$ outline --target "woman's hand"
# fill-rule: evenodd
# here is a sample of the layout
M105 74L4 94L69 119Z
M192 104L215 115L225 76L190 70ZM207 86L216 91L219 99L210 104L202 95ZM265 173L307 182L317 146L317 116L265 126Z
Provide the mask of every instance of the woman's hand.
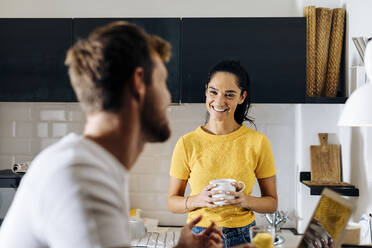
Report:
M234 183L230 183L236 188L236 192L240 192L243 188L244 186L238 182L232 182Z
M220 228L216 226L214 222L206 229L202 232L198 234L192 234L192 228L202 219L201 215L183 227L181 231L179 240L177 246L174 248L207 248L205 247L212 248L222 248L223 245L222 240L222 232Z
M233 195L235 199L227 199L222 201L224 201L226 205L231 205L244 208L247 208L246 204L248 201L249 196L243 193L244 192L238 192L241 191L243 188L243 186L237 182L233 182L235 183L230 183L236 188L236 192L232 191L226 191L225 194L229 196Z
M214 208L218 206L213 204L212 192L211 190L217 186L214 184L210 184L206 186L205 186L203 190L197 195L189 197L188 201L190 202L190 206L189 204L187 208L192 209L204 207Z
M307 247L318 247L331 248L335 246L334 241L331 236L321 224L319 221L314 218L311 221L309 226L304 235L304 240L306 244L307 242Z
M240 192L226 191L226 195L230 195L229 196L233 195L235 198L236 199L232 199L226 200L224 201L226 205L230 205L243 208L250 208L248 207L249 197L251 197L247 195L243 192Z

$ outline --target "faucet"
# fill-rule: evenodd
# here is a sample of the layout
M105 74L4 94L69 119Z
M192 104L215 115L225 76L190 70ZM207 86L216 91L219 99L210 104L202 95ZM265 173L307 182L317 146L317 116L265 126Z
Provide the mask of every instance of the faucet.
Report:
M281 226L287 221L288 217L288 213L283 211L276 211L272 214L265 214L266 219L269 223L271 225L275 228L275 238L274 245L278 245L284 243L285 239L277 233L281 232L280 231L280 226Z

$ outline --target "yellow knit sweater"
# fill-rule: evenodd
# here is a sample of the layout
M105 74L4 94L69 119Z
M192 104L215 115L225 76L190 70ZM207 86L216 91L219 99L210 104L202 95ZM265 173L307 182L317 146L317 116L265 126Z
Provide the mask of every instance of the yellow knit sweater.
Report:
M265 178L275 176L276 172L271 147L269 141L264 135L245 126L241 126L238 130L226 135L214 135L206 132L200 127L193 131L181 137L178 141L174 149L170 171L170 176L180 179L187 180L191 188L191 195L196 195L200 193L205 186L209 184L209 181L216 179L229 178L244 182L246 186L244 193L250 195L255 182L255 178ZM233 206L222 206L217 208L200 208L190 212L188 216L188 222L200 215L204 215L202 221L198 223L198 226L206 227L210 225L211 221L215 221L218 226L231 228L236 227L241 227L249 224L254 221L254 213L249 210Z

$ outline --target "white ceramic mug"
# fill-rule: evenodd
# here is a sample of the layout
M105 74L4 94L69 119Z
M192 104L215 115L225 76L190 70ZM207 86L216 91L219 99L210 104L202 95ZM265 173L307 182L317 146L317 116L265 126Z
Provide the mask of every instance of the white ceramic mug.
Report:
M230 199L234 199L234 196L232 195L227 195L226 193L227 191L231 191L236 192L236 188L231 184L233 183L237 183L243 185L242 189L239 191L237 192L242 192L245 188L245 183L241 181L238 181L234 179L218 179L210 181L210 184L216 184L216 187L211 190L214 191L222 191L222 193L213 195L212 198L216 199L219 198L223 198L227 200ZM221 206L226 205L224 201L215 201L214 204L217 205Z
M132 239L139 239L145 236L146 234L146 227L145 229L144 221L140 219L130 219L129 222L129 224L131 236Z

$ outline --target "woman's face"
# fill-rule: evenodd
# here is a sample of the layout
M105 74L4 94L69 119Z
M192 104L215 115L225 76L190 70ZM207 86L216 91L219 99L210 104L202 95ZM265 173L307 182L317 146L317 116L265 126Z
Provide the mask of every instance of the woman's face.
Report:
M244 90L243 96L237 82L238 78L233 74L228 72L215 72L210 81L206 90L206 106L210 115L210 120L223 121L234 121L234 113L236 109L237 105L243 103L246 96L246 92Z

